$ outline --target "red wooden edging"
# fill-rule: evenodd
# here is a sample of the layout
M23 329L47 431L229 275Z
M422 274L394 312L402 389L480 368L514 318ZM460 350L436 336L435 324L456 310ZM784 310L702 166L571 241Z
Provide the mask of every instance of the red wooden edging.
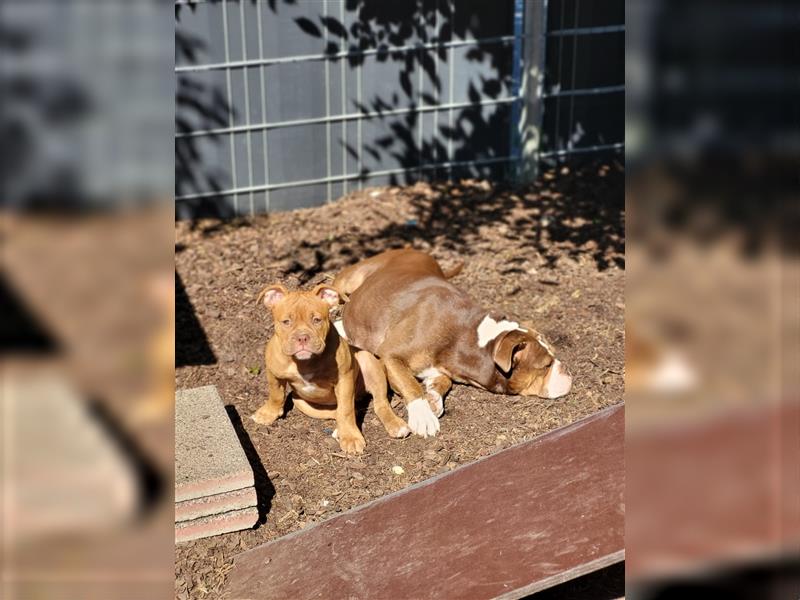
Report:
M472 464L356 508L302 531L291 534L237 556L227 585L225 598L465 598L520 597L624 560L624 406L618 405Z
M800 446L800 404L787 402L718 415L697 423L673 425L657 429L648 429L628 435L626 446L629 502L626 577L636 581L695 575L710 569L763 562L796 555L800 544L800 469L798 461Z

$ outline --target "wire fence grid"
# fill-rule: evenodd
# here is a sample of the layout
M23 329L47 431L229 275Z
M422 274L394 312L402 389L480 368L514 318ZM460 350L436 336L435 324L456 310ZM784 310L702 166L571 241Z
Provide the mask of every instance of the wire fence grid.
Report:
M624 137L624 3L587 0L504 0L498 3L446 0L422 0L402 6L372 1L320 0L301 2L278 0L178 0L176 4L176 203L178 216L250 214L322 204L363 186L409 183L422 178L482 177L507 180L519 176L520 165L622 149ZM537 145L519 143L523 126L535 128ZM522 124L531 103L539 103L538 122ZM544 75L539 88L523 87L523 78ZM544 39L531 31L531 21L537 19Z

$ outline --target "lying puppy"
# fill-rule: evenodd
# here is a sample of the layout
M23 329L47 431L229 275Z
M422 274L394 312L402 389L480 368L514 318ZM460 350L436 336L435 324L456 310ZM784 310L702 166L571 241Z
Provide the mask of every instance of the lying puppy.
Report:
M365 390L372 395L375 412L391 437L405 437L410 431L406 423L393 412L388 400L385 372L380 362L368 352L355 352L330 324L329 312L340 303L340 296L334 288L321 283L310 292L288 292L282 285L273 285L266 288L259 294L259 301L272 310L276 334L268 342L265 351L265 359L269 390L268 400L251 416L257 423L269 425L283 414L287 386L291 389L294 405L304 414L316 418L337 420L334 436L346 453L361 453L365 446L365 441L355 422L355 398Z
M625 330L625 390L627 394L640 392L653 393L676 394L694 389L698 384L698 375L685 354L673 344L652 334L647 335L626 319Z
M411 249L388 251L344 269L335 279L333 285L351 298L344 308L341 333L349 342L378 356L385 367L391 387L402 396L407 408L409 425L413 432L426 437L440 431L438 418L443 412L443 397L450 388L453 380L473 385L495 393L530 395L555 398L565 395L571 390L572 379L543 336L534 330L481 307L469 295L450 283L435 259L428 254Z

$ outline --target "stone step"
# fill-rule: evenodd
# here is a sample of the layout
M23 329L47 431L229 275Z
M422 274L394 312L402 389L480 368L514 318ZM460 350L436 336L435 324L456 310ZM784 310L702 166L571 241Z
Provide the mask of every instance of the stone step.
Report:
M253 527L258 520L258 509L254 506L246 508L176 523L175 528L175 542L178 543L222 534Z
M184 501L175 503L175 523L180 522L251 507L257 506L257 496L255 488L250 487L242 489Z
M206 386L198 388L177 391L176 396L175 452L175 503L187 501L248 488L254 486L254 474L215 386Z

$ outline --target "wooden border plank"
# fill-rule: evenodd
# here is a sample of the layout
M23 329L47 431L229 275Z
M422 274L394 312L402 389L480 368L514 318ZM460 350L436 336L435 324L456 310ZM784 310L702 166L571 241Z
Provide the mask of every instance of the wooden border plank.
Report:
M347 597L466 598L514 598L555 585L624 559L624 405L618 405L527 442L362 506L237 556L226 588L227 598L336 598Z

